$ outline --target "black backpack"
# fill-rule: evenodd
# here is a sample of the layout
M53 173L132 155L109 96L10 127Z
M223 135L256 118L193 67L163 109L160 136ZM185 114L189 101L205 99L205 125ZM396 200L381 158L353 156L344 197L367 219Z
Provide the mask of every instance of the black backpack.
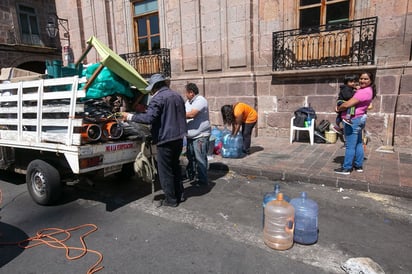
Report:
M300 108L294 112L295 117L293 125L299 127L303 127L305 126L304 122L308 119L308 115L309 116L311 120L312 118L316 119L316 114L315 110L311 107L302 107Z

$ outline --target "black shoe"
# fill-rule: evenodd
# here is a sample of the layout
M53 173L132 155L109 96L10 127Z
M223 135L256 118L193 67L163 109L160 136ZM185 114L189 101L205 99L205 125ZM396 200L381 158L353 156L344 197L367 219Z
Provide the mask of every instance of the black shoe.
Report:
M356 172L362 173L363 171L363 167L362 166L358 167L355 166L354 169Z
M166 200L160 200L158 201L157 202L156 208L157 207L177 207L178 204L176 203L171 203Z
M198 188L204 187L208 187L209 185L209 183L208 182L204 183L205 182L196 181L193 185Z
M351 172L351 170L342 168L339 168L334 170L336 172L334 173L345 175L349 175Z

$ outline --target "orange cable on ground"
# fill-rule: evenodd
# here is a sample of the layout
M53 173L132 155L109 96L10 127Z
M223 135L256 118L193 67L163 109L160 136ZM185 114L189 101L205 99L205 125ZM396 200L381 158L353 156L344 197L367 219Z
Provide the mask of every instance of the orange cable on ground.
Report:
M98 260L88 269L87 274L92 274L99 271L103 269L103 266L100 265L103 259L103 256L100 252L93 250L87 248L84 238L97 230L97 226L93 224L86 224L67 229L53 228L46 228L41 230L36 233L36 236L34 236L18 242L0 242L0 246L7 246L16 245L21 248L26 249L41 245L43 244L53 248L62 249L66 249L66 258L69 260L75 260L80 258L87 254L88 252L96 254L98 256ZM91 228L81 235L79 239L81 243L81 247L66 246L65 242L72 237L70 233L71 232L87 227ZM74 256L70 256L70 252L76 250L82 252L78 255ZM0 189L0 205L2 201L2 193ZM61 239L57 238L61 236L62 233L64 237ZM31 242L33 242L32 244L28 244ZM26 242L28 245L24 245Z

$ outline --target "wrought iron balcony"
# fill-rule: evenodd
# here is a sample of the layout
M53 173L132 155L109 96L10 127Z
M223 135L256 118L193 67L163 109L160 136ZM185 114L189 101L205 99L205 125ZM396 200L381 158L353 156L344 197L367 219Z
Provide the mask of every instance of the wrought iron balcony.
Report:
M148 78L153 74L158 73L162 74L166 77L171 77L170 54L170 50L163 48L160 49L142 52L136 52L123 54L119 55L124 59L138 71L143 77Z
M325 25L315 27L273 32L273 54L272 67L273 71L278 71L315 68L328 67L374 65L377 24L377 17L368 18Z

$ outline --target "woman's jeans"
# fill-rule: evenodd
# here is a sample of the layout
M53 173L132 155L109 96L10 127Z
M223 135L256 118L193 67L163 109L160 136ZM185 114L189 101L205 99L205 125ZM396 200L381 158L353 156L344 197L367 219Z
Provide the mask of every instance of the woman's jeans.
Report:
M351 119L353 125L344 124L344 129L346 148L343 166L343 169L348 170L352 170L353 166L358 167L363 167L364 155L363 143L362 136L362 131L365 126L367 116L366 114L360 117Z
M242 126L243 145L243 151L248 154L250 153L251 139L252 131L254 127L256 124L256 122L252 123L243 123Z
M196 171L197 173L197 178L200 184L208 184L208 177L207 173L208 161L207 156L209 145L209 136L205 137L201 137L194 139L187 138L187 148L186 153L188 161L187 170L188 177L191 179L196 179Z

